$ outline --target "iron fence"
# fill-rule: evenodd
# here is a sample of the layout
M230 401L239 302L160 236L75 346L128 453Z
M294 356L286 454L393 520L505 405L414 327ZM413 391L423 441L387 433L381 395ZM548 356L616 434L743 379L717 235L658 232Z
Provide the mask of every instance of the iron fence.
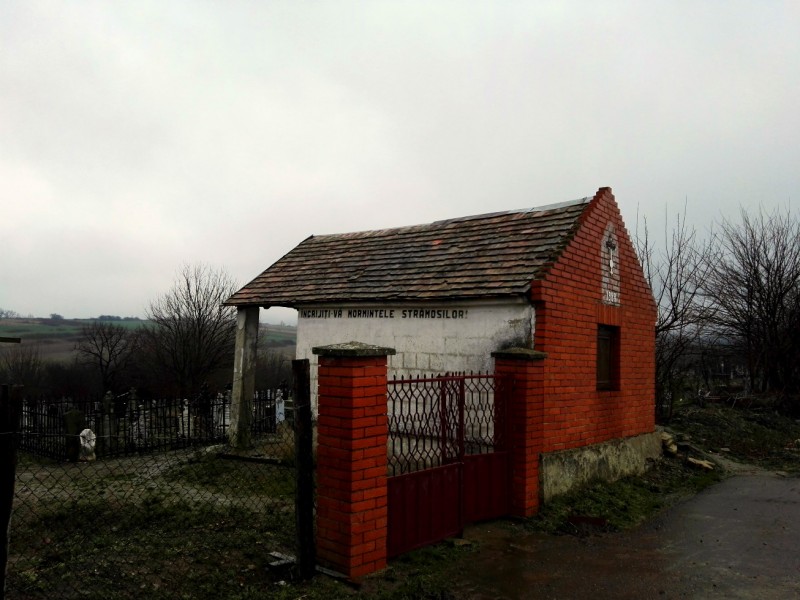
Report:
M94 453L96 457L115 457L147 452L172 450L225 441L230 421L230 392L206 392L192 398L141 399L133 391L117 396L109 394L101 398L64 398L30 397L23 399L21 413L20 449L57 460L78 460L81 450L81 440L77 437L85 429L91 430L94 441ZM275 433L279 424L284 422L291 411L291 402L286 390L261 390L254 394L251 430L254 438Z

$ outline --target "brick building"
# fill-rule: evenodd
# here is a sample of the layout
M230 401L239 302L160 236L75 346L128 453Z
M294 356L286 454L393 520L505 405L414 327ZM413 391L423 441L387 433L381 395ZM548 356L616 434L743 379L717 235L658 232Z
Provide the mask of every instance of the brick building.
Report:
M653 396L655 304L610 189L602 187L594 197L539 208L458 218L425 225L334 235L310 236L230 298L228 304L240 307L286 306L298 309L297 357L312 360L312 379L317 372L312 347L355 340L396 349L396 355L389 358L389 375L492 370L492 352L513 347L527 347L546 353L544 389L550 403L548 421L554 432L556 450L654 429Z
M389 377L475 370L505 372L521 377L511 414L518 452L512 460L514 484L511 513L533 514L541 501L595 476L614 477L644 468L644 457L658 455L659 445L654 435L654 330L657 308L610 188L601 188L593 197L531 209L465 217L423 225L375 231L309 237L231 297L227 303L239 309L235 397L252 388L246 357L254 355L259 307L284 306L298 309L297 357L312 360L312 392L316 390L317 356L312 349L355 341L394 350L386 358Z

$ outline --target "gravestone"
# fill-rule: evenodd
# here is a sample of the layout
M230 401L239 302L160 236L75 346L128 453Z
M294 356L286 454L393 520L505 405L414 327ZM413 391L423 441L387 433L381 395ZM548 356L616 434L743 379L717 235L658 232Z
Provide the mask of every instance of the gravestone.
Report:
M67 459L71 462L77 462L79 458L81 445L80 436L81 431L85 429L86 425L84 413L76 408L72 408L68 412L64 414L64 421L66 437L66 453Z
M84 461L92 461L96 460L95 451L95 446L97 437L92 430L87 428L87 429L82 430L79 436L80 446L80 453L79 460Z

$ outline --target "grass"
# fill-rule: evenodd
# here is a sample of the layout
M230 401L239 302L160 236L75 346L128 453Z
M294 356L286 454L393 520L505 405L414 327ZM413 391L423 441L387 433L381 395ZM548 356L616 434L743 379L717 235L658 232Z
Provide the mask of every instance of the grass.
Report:
M139 470L98 472L99 467L73 466L68 479L75 480L87 469L94 469L91 480L75 486L81 495L56 509L37 513L35 522L26 530L12 529L11 589L20 594L7 597L75 597L81 589L91 597L116 598L228 598L245 600L263 598L318 600L355 597L388 600L457 598L452 582L467 572L486 566L477 564L481 541L465 547L445 542L397 557L386 570L366 578L358 588L321 575L307 582L291 582L292 572L271 572L267 565L272 549L293 553L292 471L282 466L220 459L215 453L191 454L183 460L171 462L143 479ZM586 535L630 529L725 476L718 470L710 472L693 469L680 457L658 460L646 474L613 482L595 482L581 490L552 500L533 518L520 523L503 522L497 526L552 535ZM800 424L770 411L707 406L681 408L671 425L679 435L701 449L718 451L729 447L729 457L785 470L797 469L798 455L795 440L800 439ZM18 470L33 472L37 466L35 459L24 457ZM189 501L176 502L175 496L188 490L195 491Z
M467 561L476 549L473 545L459 546L444 542L439 544L421 549L401 556L394 560L386 571L368 581L365 586L365 591L370 597L390 600L435 599L447 599L455 597L452 592L452 568L463 561ZM447 576L442 576L443 572L447 572Z
M688 441L708 450L721 453L741 462L755 464L764 468L782 470L794 473L800 472L800 422L780 414L772 408L744 409L733 408L722 405L707 405L706 407L688 406L677 412L670 425Z
M277 347L294 346L296 342L296 327L269 325L261 325L260 340L266 347Z
M253 477L253 463L230 459L220 458L210 454L196 456L186 463L173 468L167 475L168 479L186 482L214 493L224 493L238 497L265 494L272 498L294 499L295 489L295 473L293 469L281 464L257 464L259 476Z
M46 592L49 596L59 588L62 595L70 596L90 586L92 596L107 598L135 598L145 594L150 598L174 598L177 584L191 591L191 597L232 597L244 587L270 583L265 577L267 556L264 547L276 525L273 519L232 509L206 506L194 508L179 504L165 504L163 496L145 497L138 511L119 510L117 506L103 502L75 503L44 515L24 539L15 543L26 543L28 559L18 559L12 562L10 587L27 593ZM239 526L244 520L246 527Z
M32 319L6 319L0 320L0 336L7 337L18 337L22 339L22 344L38 346L41 357L48 360L67 361L75 356L75 346L80 339L83 327L94 321L87 319L60 319L56 320L30 318ZM135 329L146 325L148 321L140 320L138 321L110 321L115 325L130 329Z
M29 342L66 338L70 339L79 337L84 326L91 324L95 320L87 319L65 319L61 320L39 319L5 319L0 322L0 336L20 337ZM111 323L129 329L136 329L150 323L144 320L137 321L108 321Z
M277 465L225 460L211 454L185 453L63 465L21 454L10 551L8 598L52 598L85 596L101 598L258 598L257 590L276 585L280 576L267 569L271 551L294 552L294 519L293 470Z
M65 360L74 356L74 346L80 339L83 327L92 323L94 319L71 319L22 318L18 319L0 319L0 337L20 337L23 344L38 344L43 357L50 359ZM296 343L296 328L292 326L262 325L260 344L265 348L273 348L290 349ZM118 321L104 321L127 329L134 330L150 324L148 320L120 320Z
M690 466L681 458L665 458L653 464L644 475L626 477L615 482L595 481L587 487L553 499L542 508L537 516L527 521L526 528L551 533L584 533L594 529L608 531L621 531L637 526L660 511L720 480L722 476L721 471L702 471Z

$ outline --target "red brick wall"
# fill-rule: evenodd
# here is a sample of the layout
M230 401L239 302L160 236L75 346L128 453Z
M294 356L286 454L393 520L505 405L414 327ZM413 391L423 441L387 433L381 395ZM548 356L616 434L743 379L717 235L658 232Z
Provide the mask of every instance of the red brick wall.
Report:
M654 431L654 333L656 307L610 188L601 188L584 213L580 227L557 261L543 278L533 283L532 296L536 309L535 349L548 353L543 363L543 393L542 452L562 450ZM620 326L620 363L618 391L597 391L596 384L597 324ZM601 303L601 246L604 232L610 222L616 228L620 288L619 307Z
M541 435L543 416L542 382L544 369L544 360L521 356L513 358L495 354L495 373L501 377L510 378L513 382L510 388L512 392L508 409L508 427L510 458L510 499L511 513L516 516L527 517L535 515L539 508L539 478L540 454L543 441Z
M386 567L387 505L387 443L386 356L341 358L320 356L319 374L317 470L317 557L321 564L340 572L353 580Z

